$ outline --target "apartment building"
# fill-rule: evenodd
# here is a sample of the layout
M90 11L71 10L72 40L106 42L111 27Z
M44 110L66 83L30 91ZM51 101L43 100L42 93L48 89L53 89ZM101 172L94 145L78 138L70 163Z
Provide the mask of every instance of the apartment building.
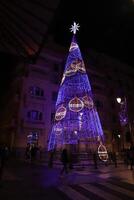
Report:
M0 138L1 142L7 143L11 148L24 149L26 148L27 143L34 143L47 150L47 146L52 123L54 118L55 104L64 68L65 61L69 51L51 41L50 41L42 50L36 63L30 64L26 62L21 63L17 67L14 73L14 77L9 91L5 99L5 103L6 105L0 123ZM94 101L97 108L104 132L106 145L110 151L111 150L115 149L120 151L122 148L130 146L131 140L134 141L133 133L134 111L134 96L133 92L134 80L134 68L121 63L103 54L97 53L89 49L83 51L81 50L91 85L94 97ZM130 130L128 127L121 128L118 115L120 106L115 99L119 96L124 97L123 94L127 99L129 121L131 124L131 131L130 138L125 134L129 134Z

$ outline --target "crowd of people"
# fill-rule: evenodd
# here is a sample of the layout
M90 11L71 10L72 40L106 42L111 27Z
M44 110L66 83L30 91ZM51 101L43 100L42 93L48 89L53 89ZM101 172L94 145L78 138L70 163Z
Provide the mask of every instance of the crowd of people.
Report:
M64 174L68 174L68 173L73 167L74 162L73 155L70 151L65 148L63 148L60 153L60 162L62 163L62 167L60 173L61 178ZM25 159L30 163L35 163L35 162L37 159L37 155L38 153L40 160L42 157L42 149L39 145L39 148L36 144L32 144L28 143L25 150ZM129 149L124 149L122 152L122 160L124 160L124 164L127 165L128 169L134 170L134 147L130 147ZM5 164L9 154L9 151L6 145L1 145L0 148L0 182L2 179L2 177ZM114 164L115 167L117 167L118 159L116 152L108 152L108 160L105 162L103 163L107 166L113 164ZM49 168L53 168L53 164L55 159L56 152L57 151L53 150L49 152L48 166ZM101 161L99 158L98 154L97 152L93 152L92 155L93 157L91 158L93 162L95 170L96 169L98 169L99 165L99 164Z
M127 165L128 169L134 170L134 148L132 147L128 148L130 149L125 149L120 156L115 152L108 152L108 160L104 162L101 160L100 159L97 152L93 152L92 155L93 157L91 158L93 162L94 168L97 169L99 168L100 162L103 162L105 166L114 165L116 167L118 167L118 163L121 158L123 162L124 160L124 164ZM68 174L69 170L73 169L73 158L69 151L65 148L61 151L60 160L62 164L62 167L60 173L61 178L64 174ZM51 168L53 167L53 162L55 154L55 151L51 151L50 153L48 166Z

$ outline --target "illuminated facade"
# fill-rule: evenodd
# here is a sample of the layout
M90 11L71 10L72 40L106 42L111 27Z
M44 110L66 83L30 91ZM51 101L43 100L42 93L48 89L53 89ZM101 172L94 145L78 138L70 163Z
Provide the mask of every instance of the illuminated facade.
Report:
M67 114L67 110L65 106L59 107L58 108L55 116L55 106L57 95L59 90L67 53L65 48L63 48L50 40L41 52L36 64L27 64L27 63L17 66L16 73L7 96L5 98L6 106L0 121L0 140L7 144L12 148L25 148L28 142L34 142L41 146L47 150L49 136L55 117L58 119L62 119ZM133 79L134 75L134 70L131 66L127 66L109 57L99 53L94 52L90 49L83 51L85 66L86 64L86 72L90 79L90 82L94 96L94 103L97 109L102 125L105 137L106 145L109 150L121 148L121 138L124 133L124 142L128 147L129 143L126 137L125 132L122 132L118 116L119 106L116 101L116 97L120 95L120 91L123 91L127 99L129 120L132 124L132 130L133 132L134 95L133 93L134 83ZM94 106L91 100L89 105L89 99L84 95L83 97L77 96L77 100L74 96L68 103L68 108L72 110L81 110L78 112L71 111L75 114L81 113L83 106ZM80 149L87 152L89 148L89 143L81 142ZM69 70L66 74L69 79L74 76L68 76L70 72ZM79 106L74 106L77 101ZM65 81L63 76L63 84ZM119 139L118 135L122 136ZM83 71L79 73L83 74ZM81 123L79 123L80 127Z

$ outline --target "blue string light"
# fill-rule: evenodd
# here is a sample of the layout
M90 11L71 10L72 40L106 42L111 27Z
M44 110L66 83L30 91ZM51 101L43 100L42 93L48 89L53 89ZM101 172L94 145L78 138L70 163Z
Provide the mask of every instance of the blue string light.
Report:
M82 139L87 139L93 142L97 142L98 136L102 141L104 138L103 131L97 111L93 101L93 97L90 82L89 82L85 67L81 53L74 34L72 40L71 45L69 50L69 54L67 59L63 76L57 98L56 105L55 119L52 128L49 139L48 150L54 149L57 145L72 144L77 144Z

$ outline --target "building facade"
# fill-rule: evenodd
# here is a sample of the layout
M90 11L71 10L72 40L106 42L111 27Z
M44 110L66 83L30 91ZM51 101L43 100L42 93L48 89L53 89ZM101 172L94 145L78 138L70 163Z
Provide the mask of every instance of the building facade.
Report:
M41 52L39 57L36 63L28 64L30 63L24 62L17 66L11 86L5 98L5 103L6 105L1 116L0 131L1 129L0 138L1 142L7 143L10 148L25 149L28 142L29 143L33 143L47 150L47 146L52 123L54 118L55 104L64 68L67 53L65 49L51 41L50 41ZM116 150L117 151L121 151L121 149L129 147L134 141L133 130L134 114L134 96L133 92L134 84L134 70L131 66L127 66L107 56L88 49L83 53L83 57L91 85L94 97L94 101L98 111L104 132L106 145L110 151ZM131 125L131 131L129 127L121 127L120 125L118 113L119 113L119 105L115 99L119 96L124 97L124 95L127 99L129 121ZM88 142L85 146L85 151L88 151Z

